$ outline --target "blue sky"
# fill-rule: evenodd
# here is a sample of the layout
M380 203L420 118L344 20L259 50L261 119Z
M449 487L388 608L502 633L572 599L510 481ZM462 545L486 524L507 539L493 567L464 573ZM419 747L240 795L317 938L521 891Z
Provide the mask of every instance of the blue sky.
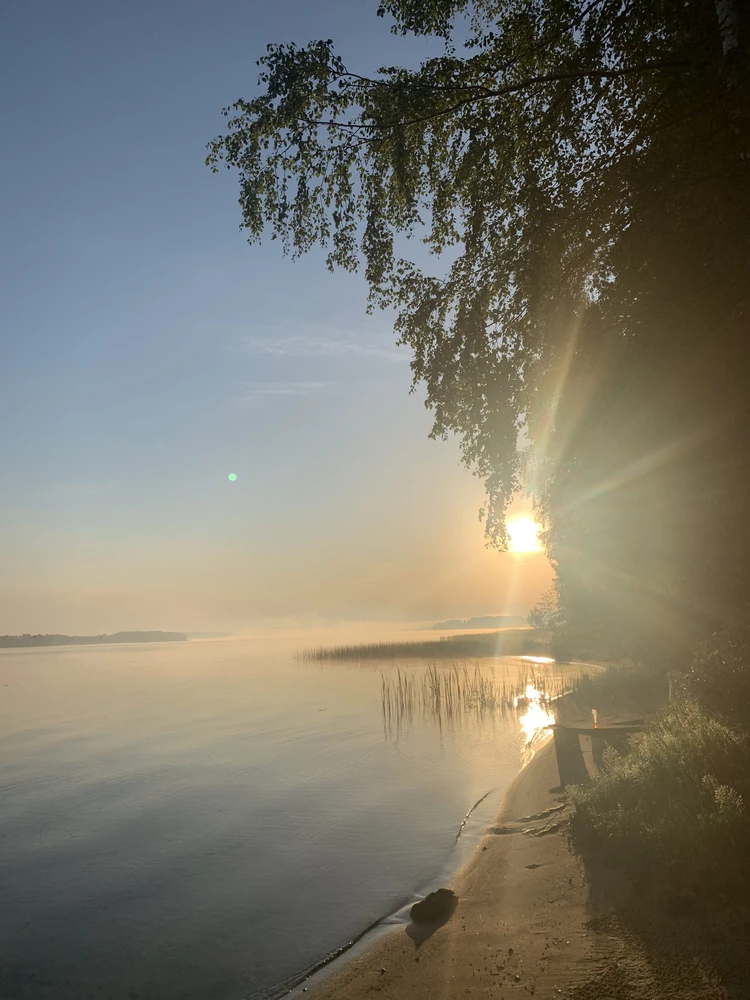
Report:
M408 355L395 347L388 315L366 316L364 279L326 273L321 253L292 264L273 243L249 247L240 231L235 176L204 167L205 145L222 127L221 108L255 89L257 57L268 42L333 37L348 63L369 71L382 62L413 62L428 51L430 43L395 38L375 15L376 0L64 0L6 0L0 18L3 155L0 159L1 298L0 438L0 631L95 631L120 628L240 628L257 622L355 618L427 618L503 610L513 558L486 552L476 515L482 489L457 463L457 446L427 442L430 421L419 393L409 396ZM544 572L528 565L516 604L534 599Z

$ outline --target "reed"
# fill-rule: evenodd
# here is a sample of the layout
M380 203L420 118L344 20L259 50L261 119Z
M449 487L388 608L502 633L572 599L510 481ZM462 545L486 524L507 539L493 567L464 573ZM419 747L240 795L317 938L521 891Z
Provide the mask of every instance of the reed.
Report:
M402 730L416 714L440 723L449 721L466 714L481 716L491 713L498 713L503 717L510 713L516 713L523 706L528 684L553 699L566 693L570 686L550 665L537 665L519 661L515 672L509 664L499 675L493 666L488 669L476 663L472 669L464 663L454 662L449 665L433 662L417 673L404 672L399 668L394 672L381 674L381 704L384 727L389 731Z
M381 707L384 727L387 731L400 730L412 719L418 695L417 687L414 676L397 669L395 676L381 674Z
M400 660L414 658L429 658L453 660L527 654L546 654L550 646L533 629L510 629L497 632L464 634L423 641L391 642L306 648L297 654L301 659L314 661L333 660L356 662L372 660Z

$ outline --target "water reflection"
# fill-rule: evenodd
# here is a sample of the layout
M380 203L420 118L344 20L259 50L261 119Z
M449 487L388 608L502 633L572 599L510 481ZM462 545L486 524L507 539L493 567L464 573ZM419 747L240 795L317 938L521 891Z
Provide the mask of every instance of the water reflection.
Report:
M492 671L482 664L483 685L471 685L475 664L469 660L468 682L433 683L426 713L437 703L443 721L451 710L456 723L421 721L424 662L310 666L292 658L292 643L235 639L213 642L0 650L2 762L2 848L0 852L0 997L55 1000L140 997L181 1000L242 996L275 997L286 991L285 984L434 878L443 869L460 821L487 790L507 787L518 770L519 734L514 714L505 721L492 710ZM395 680L400 666L402 679L408 746L398 748L383 740L380 716L382 672ZM457 697L471 687L473 711L488 719L476 726L458 711ZM514 661L507 676L525 681L531 669ZM507 667L496 659L495 688Z
M527 745L532 743L539 734L556 723L555 717L549 706L551 697L548 692L539 690L530 680L526 685L525 694L514 699L515 707L525 709L519 716L519 722L526 739Z

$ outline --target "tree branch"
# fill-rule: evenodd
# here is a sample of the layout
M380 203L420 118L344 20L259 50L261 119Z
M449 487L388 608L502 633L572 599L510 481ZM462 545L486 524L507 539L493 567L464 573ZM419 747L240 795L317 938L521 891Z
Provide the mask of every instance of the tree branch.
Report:
M467 105L479 101L489 100L511 95L536 86L570 80L601 79L612 79L642 73L656 72L663 69L686 67L687 61L672 61L649 62L617 69L586 69L533 76L513 84L493 90L478 85L473 88L476 92L448 107L418 118L402 120L391 124L383 124L375 122L344 122L333 120L314 120L300 117L297 120L313 126L327 126L345 129L375 129L387 131L397 126L406 127L423 123L450 115Z

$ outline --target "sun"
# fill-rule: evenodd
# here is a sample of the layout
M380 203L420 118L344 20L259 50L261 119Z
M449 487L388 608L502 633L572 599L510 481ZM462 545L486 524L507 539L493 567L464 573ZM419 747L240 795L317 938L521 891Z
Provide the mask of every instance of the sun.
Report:
M509 538L508 551L516 553L529 553L542 551L543 547L538 538L540 527L531 517L515 517L507 522L507 527Z

